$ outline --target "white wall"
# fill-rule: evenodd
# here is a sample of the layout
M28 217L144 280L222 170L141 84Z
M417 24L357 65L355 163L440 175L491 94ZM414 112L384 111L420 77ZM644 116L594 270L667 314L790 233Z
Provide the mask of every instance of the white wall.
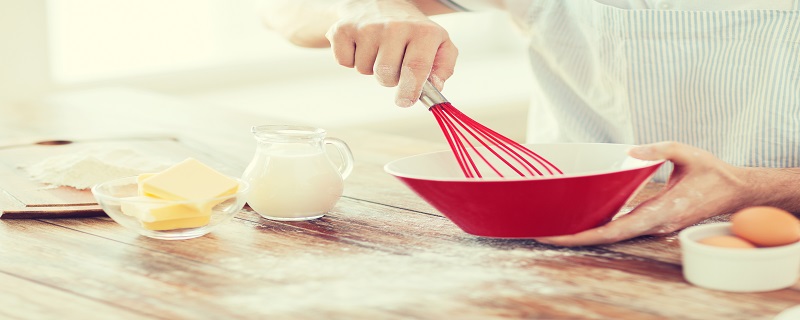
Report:
M48 91L52 88L48 50L46 0L27 0L23 1L11 0L0 0L0 102L7 101L25 100Z
M0 0L0 97L21 99L50 91L83 90L112 87L154 91L217 107L245 109L267 117L278 116L285 119L322 125L335 125L404 117L410 113L393 106L394 89L381 87L370 77L336 65L329 50L297 48L262 27L250 1L204 0ZM445 94L461 108L489 108L498 103L525 105L530 81L523 42L502 12L463 13L433 17L448 29L460 52L456 73L446 86Z
M262 70L276 77L230 87L181 93L185 97L203 103L225 108L249 110L266 118L275 117L291 122L325 126L354 125L392 120L403 121L428 115L418 105L409 109L401 109L394 106L394 88L382 88L372 77L359 74L355 70L342 67L335 63L332 55L328 49L312 49L292 48L301 59L281 61L271 70ZM524 117L528 102L531 82L524 42L503 13L497 12L481 13L463 13L434 17L435 20L450 30L453 39L460 51L455 74L446 84L444 94L460 109L467 111L480 108L488 109L502 105L505 111L510 108L519 112L510 116Z

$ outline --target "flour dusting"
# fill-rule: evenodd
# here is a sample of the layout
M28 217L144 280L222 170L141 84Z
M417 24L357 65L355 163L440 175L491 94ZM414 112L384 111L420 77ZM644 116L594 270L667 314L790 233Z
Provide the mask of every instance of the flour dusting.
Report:
M504 286L513 284L516 276L497 272L489 272L476 266L460 264L454 259L421 259L417 256L400 256L387 254L382 256L370 255L349 255L345 257L326 257L322 256L285 258L264 265L264 276L283 285L271 287L257 294L236 295L224 297L247 305L269 303L273 314L289 315L312 309L328 314L347 314L352 311L369 309L400 310L418 307L429 315L434 314L444 315L455 311L465 303L481 298L491 291L495 296ZM432 301L437 301L434 307Z
M261 271L248 270L244 273L256 273L260 279L267 280L275 284L251 291L230 294L219 298L244 310L252 306L260 306L249 311L256 313L265 305L269 306L269 318L314 319L323 313L325 318L348 319L355 316L386 319L386 313L398 312L400 318L451 318L453 314L482 310L481 319L493 319L491 310L483 310L483 307L516 301L529 295L550 296L568 296L572 291L569 284L554 281L548 270L533 267L537 260L549 260L557 256L572 255L568 252L554 252L519 250L495 250L489 247L471 248L448 246L441 252L416 252L409 255L376 252L368 253L344 253L337 256L303 253L277 258L267 255L249 263L257 263ZM316 316L305 317L309 310L314 310Z
M73 187L77 189L87 189L98 183L110 180L137 175L141 173L162 171L168 167L168 163L162 159L156 159L142 155L134 150L119 148L97 148L95 149L85 149L74 153L55 156L43 160L35 164L22 166L32 179L54 187L63 186Z

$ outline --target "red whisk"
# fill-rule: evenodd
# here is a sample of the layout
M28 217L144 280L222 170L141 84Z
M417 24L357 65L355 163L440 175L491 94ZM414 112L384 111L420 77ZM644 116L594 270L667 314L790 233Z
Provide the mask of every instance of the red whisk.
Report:
M524 177L529 176L539 176L559 174L563 174L561 170L544 158L520 144L475 121L455 108L430 82L426 81L423 87L420 100L434 115L465 177L470 178L482 178L479 167L484 170L489 168L500 177L505 177L504 173L513 175L514 174ZM490 160L483 154L488 151L494 157Z

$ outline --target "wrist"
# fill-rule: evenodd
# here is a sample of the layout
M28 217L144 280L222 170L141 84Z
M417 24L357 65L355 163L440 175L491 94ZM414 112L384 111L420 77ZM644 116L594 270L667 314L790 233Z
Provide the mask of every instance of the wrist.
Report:
M427 15L417 6L417 1L399 0L343 0L337 2L334 6L334 10L337 16L337 20L357 18L357 20L361 20L368 18L401 17L413 16L418 17L423 17Z
M319 48L328 47L329 43L325 36L328 29L337 19L337 6L340 2L335 3L331 2L290 0L282 1L275 0L271 1L261 1L257 2L257 8L263 24L297 46Z
M458 4L455 8L451 6L452 2L448 0L344 0L339 4L340 12L343 9L348 10L364 8L365 5L372 5L376 7L384 6L392 6L395 12L398 8L411 9L427 16L450 13L464 10L458 10Z
M744 192L750 206L760 205L777 207L796 214L800 214L800 168L743 168L745 173L746 191Z

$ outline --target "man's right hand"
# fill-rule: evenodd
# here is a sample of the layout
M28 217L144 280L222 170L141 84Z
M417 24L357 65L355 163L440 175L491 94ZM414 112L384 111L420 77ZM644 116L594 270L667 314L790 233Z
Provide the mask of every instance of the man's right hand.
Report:
M364 75L375 75L379 84L388 87L397 87L395 104L401 107L410 107L418 100L424 81L429 78L433 85L441 90L444 83L453 73L458 51L444 28L431 20L416 7L407 1L397 0L359 0L351 1L339 8L339 20L331 26L326 35L331 44L334 55L339 64L356 70Z

